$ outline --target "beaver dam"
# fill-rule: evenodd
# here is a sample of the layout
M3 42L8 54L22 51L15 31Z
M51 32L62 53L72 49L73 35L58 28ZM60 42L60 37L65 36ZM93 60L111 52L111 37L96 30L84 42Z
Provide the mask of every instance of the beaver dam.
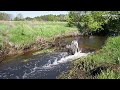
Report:
M78 58L82 58L82 56L86 56L90 53L94 52L100 49L101 49L105 42L107 38L108 37L94 36L80 36L76 37L71 37L61 38L56 39L55 44L58 44L59 48L58 50L50 53L34 54L37 52L30 52L24 55L19 56L14 58L14 57L7 58L7 60L3 60L5 61L0 64L0 79L56 79L61 73L66 71L70 69L71 64L71 60L72 61ZM69 55L67 51L66 50L62 48L62 46L70 44L73 40L77 40L78 42L79 47L81 50L81 52L78 52L73 55Z

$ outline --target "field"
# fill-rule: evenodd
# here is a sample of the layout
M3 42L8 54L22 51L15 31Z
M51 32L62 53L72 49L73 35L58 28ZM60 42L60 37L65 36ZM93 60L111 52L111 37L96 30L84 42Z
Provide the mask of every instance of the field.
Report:
M67 22L54 22L46 21L48 22L43 21L45 22L33 21L1 21L0 24L0 48L2 51L1 55L6 54L13 54L14 51L14 54L18 54L16 53L21 52L21 54L24 50L36 47L37 48L44 48L41 43L45 42L46 41L48 41L53 42L55 37L56 37L64 35L74 34L74 32L78 32L77 28L75 27L69 27L67 26ZM35 43L39 41L40 43ZM20 51L21 50L23 51Z
M5 36L8 37L10 43L11 42L15 44L28 44L32 42L34 42L34 41L37 37L46 38L48 39L49 38L55 37L57 35L65 34L65 33L77 31L77 30L78 29L74 28L67 27L67 22L46 22L30 21L12 21L8 22L0 22L0 30L2 35L2 33L7 35Z

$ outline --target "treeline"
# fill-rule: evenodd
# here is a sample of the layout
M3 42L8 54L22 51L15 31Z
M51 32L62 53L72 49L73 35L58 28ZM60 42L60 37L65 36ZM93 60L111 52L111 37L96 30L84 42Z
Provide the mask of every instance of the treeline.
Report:
M13 15L11 14L4 13L0 13L0 20L9 21L9 20L13 20Z
M53 14L48 15L38 16L33 18L29 17L25 17L25 19L21 13L15 16L15 17L11 14L4 13L0 13L0 20L9 21L11 20L16 21L25 21L25 20L29 21L33 20L42 21L67 21L67 15L59 14L61 15L51 15Z
M73 26L77 26L81 34L86 35L119 35L120 33L120 11L70 11L68 17L68 26L72 27Z
M50 15L39 16L32 19L35 19L41 21L66 21L66 15L61 15L63 14L58 15L54 15L50 14Z

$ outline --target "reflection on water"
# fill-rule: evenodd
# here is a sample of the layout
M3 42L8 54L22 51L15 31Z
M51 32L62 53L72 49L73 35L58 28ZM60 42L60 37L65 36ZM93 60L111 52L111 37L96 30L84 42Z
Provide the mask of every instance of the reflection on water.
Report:
M33 55L32 52L31 52L16 58L10 58L13 60L6 62L5 62L0 65L0 79L32 79L55 79L61 72L66 71L68 70L71 63L70 62L60 63L58 65L58 62L62 62L66 60L69 61L68 59L75 57L76 56L67 56L69 55L65 52L58 52L46 54L43 54ZM89 36L91 37L74 37L59 39L56 41L58 42L66 44L70 44L72 40L76 39L77 41L78 39L79 47L84 49L89 48L97 50L101 48L101 47L104 43L107 38L105 37ZM75 54L78 56L81 56L79 55Z
M77 36L79 37L75 37L63 38L57 39L56 42L57 44L58 42L61 43L70 44L71 42L72 41L76 39L78 41L80 49L81 48L87 48L96 49L100 49L101 47L104 43L107 38L108 37L96 36Z

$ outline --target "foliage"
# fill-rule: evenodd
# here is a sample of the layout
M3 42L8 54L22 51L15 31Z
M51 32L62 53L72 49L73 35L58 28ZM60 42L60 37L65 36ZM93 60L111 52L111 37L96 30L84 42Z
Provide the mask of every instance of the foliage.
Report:
M9 38L9 30L10 29L6 30L8 28L1 30L0 31L0 48L2 49L4 47L8 46L9 40L10 36Z
M25 20L30 21L34 19L30 17L26 17Z
M114 32L115 35L119 35L120 33L120 18L116 18L118 19L110 19L106 25L104 25L105 29L111 31L109 32Z
M4 13L0 13L0 20L8 21L13 19L13 16L10 14Z
M50 14L51 15L47 15L39 16L35 17L36 20L43 21L66 21L66 15L61 15L63 14L58 15L54 15ZM33 18L33 19L34 19L35 18Z
M84 34L86 34L91 33L95 31L104 30L104 32L107 28L108 32L108 33L112 31L115 32L119 32L119 28L120 30L119 25L120 24L119 20L120 16L119 18L120 12L118 11L78 11L80 12L76 11L71 11L70 13L69 11L68 25L70 26L74 26L74 25L78 27L79 31Z
M108 69L107 71L103 71L99 76L98 74L98 79L120 79L120 73L118 72L114 72L116 71L110 70Z
M11 14L4 13L0 13L0 20L9 21L13 20L16 21L21 21L25 20L29 21L33 20L42 21L62 21L63 22L67 21L67 15L62 14L58 15L49 14L49 15L38 16L33 18L29 17L25 17L25 19L21 13L20 13L15 16L17 17L13 17L13 15Z
M29 44L33 42L35 42L35 41L38 36L44 38L48 39L53 37L57 35L66 34L68 32L72 32L77 31L76 28L74 28L66 27L67 22L45 22L29 21L13 21L10 23L11 22L6 22L6 24L2 23L0 23L0 26L3 26L1 27L2 31L4 28L4 31L9 31L9 42L11 42L15 44L16 45ZM14 25L7 30L7 26L10 26L8 25L12 23ZM1 37L1 33L0 35Z
M15 21L19 21L24 20L23 16L20 12L14 19Z

